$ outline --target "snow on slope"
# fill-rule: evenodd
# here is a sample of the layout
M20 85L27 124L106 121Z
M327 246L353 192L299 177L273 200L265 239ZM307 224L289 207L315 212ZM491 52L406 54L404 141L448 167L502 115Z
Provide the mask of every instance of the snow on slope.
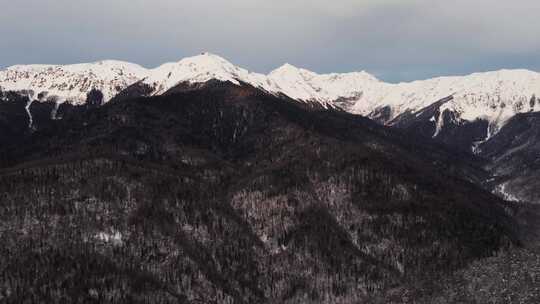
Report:
M147 75L142 82L153 88L153 92L149 95L160 95L179 84L186 82L191 84L196 83L204 83L213 79L223 81L229 81L235 84L239 85L241 81L261 88L270 86L266 82L266 76L262 74L251 73L244 69L237 67L219 56L208 53L204 53L200 55L183 59L178 62L164 64L154 69L147 71Z
M320 75L304 69L297 68L289 64L286 64L281 67L271 72L267 77L273 86L268 88L269 91L280 92L285 94L294 99L305 101L315 101L321 103L326 106L331 106L334 101L343 98L355 98L360 99L366 90L377 88L380 81L373 76L363 71L343 74L328 74Z
M441 99L453 95L453 99L444 105L444 110L453 111L461 120L472 121L479 118L488 120L494 131L501 127L507 119L520 112L540 111L540 100L530 103L533 96L540 96L540 73L524 70L505 70L461 76L435 78L426 80L395 84L386 83L365 72L358 72L339 74L319 74L286 64L267 75L253 73L232 64L219 56L207 53L196 56L185 58L177 62L164 64L154 69L146 69L138 65L116 61L104 61L95 63L60 66L39 65L21 66L14 66L0 72L0 86L7 90L32 90L36 94L45 91L51 96L58 96L61 101L70 101L77 104L85 103L87 92L95 88L103 92L105 101L109 100L122 90L135 83L141 82L149 86L152 90L149 95L160 95L181 83L203 83L213 79L231 82L235 84L247 83L271 93L284 94L301 101L318 103L325 107L339 107L350 112L367 116L382 108L388 107L390 111L389 121L406 112L415 113Z
M87 93L94 89L100 90L104 96L104 100L108 101L126 87L139 80L146 74L146 69L140 66L126 62L116 61L102 61L94 63L79 64L60 66L62 65L19 65L8 67L7 69L0 71L0 86L7 91L33 91L33 98L37 98L38 94L46 92L48 97L56 97L58 102L62 102L69 101L75 104L81 104L85 102Z
M377 92L378 96L373 98L379 100L373 106L382 106L387 105L391 107L394 117L407 111L415 112L431 104L436 101L449 96L454 96L448 107L460 115L462 119L471 121L478 118L482 118L494 123L503 122L518 112L540 111L540 104L535 103L531 109L530 103L532 96L540 96L540 73L524 70L502 70L497 72L477 73L466 76L442 77L416 82L385 85L383 89ZM358 103L354 110L361 112L367 110Z
M350 112L368 116L380 108L389 107L390 111L389 121L406 112L415 113L443 98L453 96L453 99L440 109L452 111L458 115L460 119L468 121L479 119L486 119L495 131L501 127L508 119L517 113L535 111L540 111L540 100L536 100L535 96L540 96L540 73L524 70L502 70L493 72L477 73L465 76L443 77L405 83L393 84L382 82L365 72L340 74L319 75L303 69L298 69L288 64L268 74L268 78L276 85L278 91L286 94L295 99L306 101L313 101L332 106L340 99L349 99L350 103L344 109ZM269 88L270 92L276 88Z

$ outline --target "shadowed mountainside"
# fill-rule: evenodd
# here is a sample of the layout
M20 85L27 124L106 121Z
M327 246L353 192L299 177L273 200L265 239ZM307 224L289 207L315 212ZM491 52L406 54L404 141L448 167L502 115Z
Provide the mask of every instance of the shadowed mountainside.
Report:
M193 90L178 90L159 97L117 100L95 109L64 108L61 120L51 120L2 144L0 179L0 237L3 244L0 254L0 298L7 303L33 302L168 303L374 303L433 302L444 288L433 282L455 278L454 273L467 270L487 257L494 256L520 245L519 230L514 220L515 208L474 184L487 177L468 154L451 153L435 143L377 125L368 119L338 111L322 111L290 100L274 97L247 85L237 86L228 83L212 82Z

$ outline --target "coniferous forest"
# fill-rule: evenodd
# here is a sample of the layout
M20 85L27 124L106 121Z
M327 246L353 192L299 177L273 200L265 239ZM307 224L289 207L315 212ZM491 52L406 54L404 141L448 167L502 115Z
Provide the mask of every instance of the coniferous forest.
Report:
M403 130L386 128L364 118L337 110L327 110L269 94L249 86L214 81L195 88L181 86L160 97L140 98L121 97L101 106L55 105L55 101L29 104L33 114L33 128L25 130L27 97L3 91L0 117L0 303L421 303L540 303L540 209L533 204L507 202L485 190L482 182L488 174L474 157Z

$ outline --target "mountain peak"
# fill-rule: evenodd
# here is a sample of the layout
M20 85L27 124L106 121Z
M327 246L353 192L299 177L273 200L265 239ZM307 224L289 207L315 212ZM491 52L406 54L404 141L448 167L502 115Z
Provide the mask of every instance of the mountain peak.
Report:
M164 93L173 87L183 82L194 83L203 83L212 80L228 81L238 85L242 81L249 83L259 84L264 76L262 75L251 73L246 70L236 66L222 57L207 52L199 55L185 58L177 62L166 63L154 69L148 71L148 76L142 81L153 88L152 96Z
M275 71L295 71L301 69L289 63L286 63L274 70Z
M297 75L295 76L302 75L315 75L315 73L305 69L297 67L289 63L285 63L285 64L270 72L269 77L273 75Z
M207 52L203 52L203 53L194 56L186 57L180 60L178 63L191 63L205 65L223 65L232 66L233 64L224 58L218 55Z

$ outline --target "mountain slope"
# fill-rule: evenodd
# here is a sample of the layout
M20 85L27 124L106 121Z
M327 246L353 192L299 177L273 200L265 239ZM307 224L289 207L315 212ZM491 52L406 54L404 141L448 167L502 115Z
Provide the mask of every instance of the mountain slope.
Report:
M408 113L417 113L437 101L452 96L452 101L448 103L442 111L451 111L459 119L470 122L480 119L488 121L490 128L489 133L493 134L511 117L517 113L540 111L540 104L535 96L540 96L540 73L524 70L506 70L451 77L442 77L407 83L392 84L383 82L365 72L359 72L340 74L318 74L286 64L266 75L253 73L241 68L214 54L204 53L200 55L165 64L153 69L146 69L136 65L117 61L105 61L96 63L61 66L32 65L28 66L14 66L0 72L0 86L5 91L24 91L33 90L36 99L41 92L80 104L85 102L88 93L93 89L101 91L106 102L131 85L138 87L141 95L153 96L163 94L178 85L204 83L210 80L229 81L236 84L242 82L275 94L283 94L300 101L317 103L326 108L331 107L340 108L353 113L372 117L384 123L390 123L399 116ZM379 116L380 112L386 112L385 116Z
M46 301L61 297L71 301L175 303L179 302L228 303L295 303L400 302L438 295L431 283L480 259L520 243L516 228L504 202L465 179L482 175L469 161L421 138L405 138L401 132L383 127L365 118L334 110L317 110L244 84L239 86L229 82L211 82L199 88L155 97L112 102L100 107L67 112L63 118L26 135L21 142L1 146L5 166L0 172L0 214L3 246L0 250L3 285L0 293L8 304L21 299Z
M67 101L77 104L82 104L86 102L88 94L93 90L99 90L102 95L102 102L106 102L128 86L145 76L146 70L140 66L125 62L111 60L85 64L62 65L21 65L9 67L4 70L0 71L0 87L5 91L25 91L33 99L47 101L50 97L54 101L61 103Z
M528 113L518 115L512 118L503 129L490 140L478 146L478 154L491 160L489 168L495 174L496 178L493 182L496 186L495 191L508 199L540 203L540 186L538 177L540 176L540 113Z
M226 81L239 85L240 81L251 84L257 87L262 87L267 78L261 74L251 73L244 69L235 66L221 57L207 53L203 53L202 55L186 58L174 63L167 63L149 71L147 76L142 81L142 83L153 88L152 92L148 95L154 96L163 94L178 85L184 83L194 84L199 83L205 83L211 80Z
M48 124L50 119L61 119L66 111L71 111L71 104L93 107L114 100L129 100L137 97L165 95L199 89L208 83L225 81L238 86L249 85L278 97L289 97L310 107L325 109L337 109L368 117L382 124L402 129L407 133L432 138L461 153L480 153L479 147L488 142L518 114L540 112L540 77L540 73L524 70L505 70L452 77L443 77L407 83L391 84L383 82L365 72L321 75L287 64L265 75L249 72L214 54L205 53L150 69L123 62L112 61L64 66L15 66L0 72L0 92L5 96L0 98L4 108L15 112L2 114L0 125L4 137L15 137ZM27 114L21 113L21 106ZM17 104L9 105L10 100ZM519 172L517 164L515 170Z

